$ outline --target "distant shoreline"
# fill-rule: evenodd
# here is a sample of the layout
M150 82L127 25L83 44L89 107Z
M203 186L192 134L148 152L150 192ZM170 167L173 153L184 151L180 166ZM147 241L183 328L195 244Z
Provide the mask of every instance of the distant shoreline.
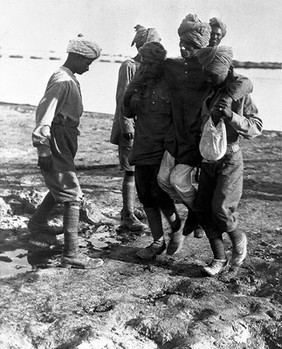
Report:
M244 62L235 60L233 60L233 64L235 68L252 69L282 69L282 63L274 62L254 62L248 61Z

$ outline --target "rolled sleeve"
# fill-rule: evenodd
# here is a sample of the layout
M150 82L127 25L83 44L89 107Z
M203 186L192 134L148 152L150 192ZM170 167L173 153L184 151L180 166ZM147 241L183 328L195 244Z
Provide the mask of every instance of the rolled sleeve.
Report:
M32 134L32 140L33 146L37 148L39 157L40 156L47 156L51 155L50 140L51 139L50 126L48 125L38 125L34 130Z
M50 86L46 91L37 108L36 113L36 126L32 133L32 142L33 146L37 148L39 156L48 156L51 154L50 143L51 136L50 129L52 122L54 118L58 112L58 103L59 99L62 99L65 90L63 84L64 83L55 83Z

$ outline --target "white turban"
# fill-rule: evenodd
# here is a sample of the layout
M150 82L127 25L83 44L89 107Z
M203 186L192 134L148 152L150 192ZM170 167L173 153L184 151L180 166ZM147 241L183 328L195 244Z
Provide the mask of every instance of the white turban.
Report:
M232 64L233 58L233 51L231 47L225 46L215 46L213 47L205 47L198 51L197 57L203 69L218 74L225 72L227 72Z
M136 34L131 44L131 46L136 45L136 48L138 48L142 47L145 43L150 42L157 42L161 41L161 38L157 31L156 32L155 28L146 28L138 24L134 27L136 31Z
M221 21L221 19L214 17L210 19L209 23L211 27L217 27L221 29L222 33L222 37L224 37L226 34L227 28L226 24Z
M77 38L69 41L67 48L67 53L75 53L91 59L98 59L101 53L101 49L96 42L91 41L84 38L82 34L79 34Z
M188 14L183 20L178 29L178 34L181 40L185 42L192 43L199 48L202 48L207 46L209 42L211 29L209 24L200 21L196 14Z

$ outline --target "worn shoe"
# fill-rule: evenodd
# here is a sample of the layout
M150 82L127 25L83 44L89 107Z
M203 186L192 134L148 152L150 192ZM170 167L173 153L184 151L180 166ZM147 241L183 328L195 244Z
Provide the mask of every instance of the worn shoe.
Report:
M139 221L135 215L133 214L129 215L131 216L123 216L123 218L121 222L121 227L125 228L131 231L142 231L148 228L147 225Z
M238 267L242 264L245 259L247 255L247 238L245 233L241 233L243 234L243 237L240 243L234 246L234 244L232 250L231 266L234 267Z
M81 253L78 254L72 257L70 257L62 255L61 258L61 266L67 268L92 269L94 269L99 267L103 265L103 260L99 258L94 259L87 256Z
M134 210L134 214L138 220L142 220L146 219L146 214L143 208L135 208Z
M141 250L136 253L137 256L142 259L147 260L153 259L158 255L162 254L165 250L166 249L166 245L164 241L162 245L161 245L154 242L152 244Z
M199 225L198 225L194 231L194 237L197 238L203 238L205 236L205 232L203 228Z
M50 235L54 235L52 236L63 234L63 229L60 227L55 226L51 226L47 223L39 223L35 222L31 219L30 219L27 225L28 229L31 234L35 234L40 233Z
M182 234L182 230L179 230L171 234L170 235L170 240L167 249L166 253L169 255L172 255L180 251L182 248L186 237Z
M143 208L141 207L137 208L134 208L134 212L133 213L136 217L139 220L143 220L147 217L145 212ZM125 215L124 210L124 208L122 208L120 212L121 220L122 221Z
M202 272L204 275L209 276L214 276L218 274L226 268L228 264L228 260L227 259L223 260L215 259L208 265L203 267Z

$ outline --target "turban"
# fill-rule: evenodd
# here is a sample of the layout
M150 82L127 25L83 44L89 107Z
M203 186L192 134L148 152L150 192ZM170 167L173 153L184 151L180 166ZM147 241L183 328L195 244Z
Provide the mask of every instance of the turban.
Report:
M231 47L225 46L215 46L213 47L207 47L202 49L198 51L197 56L198 60L202 67L204 69L211 72L216 74L223 73L228 71L232 63L233 57L233 52Z
M147 42L149 43L145 43L140 49L139 52L142 58L145 58L150 60L163 61L167 58L166 57L167 52L162 45L158 42Z
M225 24L218 18L214 17L210 19L209 23L211 27L219 27L221 29L222 33L222 36L223 38L226 34L226 24Z
M207 46L209 42L211 29L209 24L207 23L201 22L198 18L196 14L188 14L183 20L179 28L178 29L178 34L180 37L180 39L186 42L191 43L198 47L198 48L202 48Z
M161 41L161 38L157 31L156 32L155 28L148 28L148 29L138 24L133 28L136 30L136 34L131 44L132 47L135 43L136 45L136 47L139 48L148 42L153 42L153 41L157 42Z
M101 49L98 45L98 44L92 41L85 39L82 34L79 34L77 38L69 41L67 48L67 53L75 53L91 59L98 59L101 53Z

